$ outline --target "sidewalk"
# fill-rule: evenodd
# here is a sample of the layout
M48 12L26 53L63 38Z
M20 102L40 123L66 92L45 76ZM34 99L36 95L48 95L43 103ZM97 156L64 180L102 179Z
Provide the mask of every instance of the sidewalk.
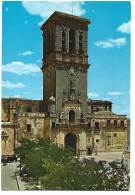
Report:
M25 178L21 177L18 175L16 175L16 178L18 185L19 190L23 191L26 190L37 190L39 186L37 186L36 182L31 179L33 178Z
M121 158L122 160L122 153L124 152L99 152L97 155L93 154L92 157L93 157L97 160L105 160L109 162L113 161L117 158Z

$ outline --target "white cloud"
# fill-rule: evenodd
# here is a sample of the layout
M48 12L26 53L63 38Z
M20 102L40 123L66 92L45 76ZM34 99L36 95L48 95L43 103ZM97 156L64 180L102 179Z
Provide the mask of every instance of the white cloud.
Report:
M114 47L119 48L122 46L126 45L126 38L121 38L115 39L110 38L110 39L105 40L107 41L101 41L95 42L95 45L102 48L116 48Z
M27 52L19 53L17 54L20 55L24 55L24 56L28 55L32 55L34 53L30 51L25 51Z
M9 88L9 89L16 88L21 88L25 87L25 85L21 83L18 83L14 84L9 81L2 81L2 87Z
M111 98L110 97L106 97L105 100L110 100Z
M9 10L7 6L5 10L7 12Z
M99 95L100 94L94 93L88 93L88 97L98 97Z
M39 15L44 20L51 16L53 12L58 11L66 13L72 14L72 1L53 1L55 2L49 1L23 1L22 4L23 7L25 8L27 12L33 15ZM83 16L81 15L85 14L86 10L81 7L84 3L83 1L74 1L73 8L73 13L74 15ZM41 21L40 25L42 23ZM39 26L39 23L38 24Z
M21 96L20 95L16 95L13 97L17 98L21 98Z
M123 95L125 93L121 92L108 92L108 95L114 95L112 96L119 95Z
M43 62L40 60L36 60L37 63Z
M6 65L2 65L2 71L6 72L10 72L15 74L20 75L24 74L27 75L31 73L41 72L40 68L35 64L30 63L26 63L26 64L22 62L12 62Z
M38 26L42 26L45 21L40 21L42 22L38 22Z
M126 110L121 111L121 114L125 115L126 114L130 114L130 109L129 108Z
M25 24L28 24L28 21L25 21Z
M120 31L122 33L128 33L128 35L131 31L131 21L130 21L126 23L124 23L117 28L117 31Z

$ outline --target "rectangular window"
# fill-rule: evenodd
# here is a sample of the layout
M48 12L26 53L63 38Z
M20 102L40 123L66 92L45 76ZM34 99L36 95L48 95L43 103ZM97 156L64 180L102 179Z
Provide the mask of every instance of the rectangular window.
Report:
M29 108L27 108L27 112L32 112L32 110L29 106Z
M91 124L92 123L88 122L88 129L91 129Z
M99 139L96 139L96 143L99 143Z
M27 124L27 132L31 132L31 124Z
M117 136L116 132L115 134L114 132L114 138L118 137Z
M99 129L99 122L95 122L95 129Z
M53 120L52 125L52 129L55 129L55 122Z
M107 120L107 126L110 126L110 120Z
M117 120L114 120L114 126L117 126Z
M124 120L121 120L121 126L124 126Z

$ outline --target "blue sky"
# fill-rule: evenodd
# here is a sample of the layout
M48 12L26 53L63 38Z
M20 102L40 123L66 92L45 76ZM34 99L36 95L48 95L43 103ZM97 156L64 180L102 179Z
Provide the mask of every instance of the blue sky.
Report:
M130 23L131 19L130 17L131 7L130 2L107 1L101 2L97 1L73 1L73 11L74 15L78 15L90 19L91 23L89 26L88 48L89 62L91 65L88 74L88 98L95 99L108 100L113 102L113 112L120 114L127 114L128 118L130 115ZM42 99L42 72L39 70L42 65L42 32L40 29L41 24L55 11L60 11L71 14L72 12L72 2L54 2L48 1L40 2L3 1L2 10L2 86L2 97L16 97L32 99Z

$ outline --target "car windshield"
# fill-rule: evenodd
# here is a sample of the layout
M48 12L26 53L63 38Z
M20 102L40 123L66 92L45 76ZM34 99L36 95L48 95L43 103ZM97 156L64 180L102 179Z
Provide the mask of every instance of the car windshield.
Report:
M111 166L107 163L103 163L104 166L108 167Z
M115 162L120 163L121 163L121 159L116 159Z

